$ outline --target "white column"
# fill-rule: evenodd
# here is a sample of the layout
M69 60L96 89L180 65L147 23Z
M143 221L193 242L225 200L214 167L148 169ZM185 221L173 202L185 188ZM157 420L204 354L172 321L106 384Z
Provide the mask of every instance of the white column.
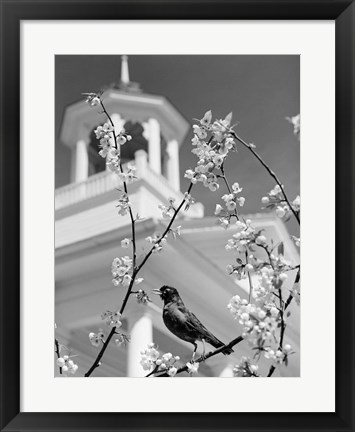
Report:
M153 328L151 316L149 311L144 311L142 306L141 311L142 315L130 316L129 326L131 339L128 345L128 353L127 376L130 377L141 377L147 375L148 372L144 370L140 364L141 355L140 353L146 349L148 344L153 342Z
M149 133L148 144L149 164L151 169L158 174L161 174L161 158L160 135L160 127L159 123L156 119L150 118L148 122Z
M167 178L170 184L176 191L180 191L180 184L179 161L179 148L177 140L170 140L167 144L167 152L168 156L167 165Z
M148 164L148 156L145 150L141 149L142 150L137 150L135 153L135 163L137 175L138 178L144 178L145 176L146 169Z
M88 155L87 142L83 139L79 139L75 145L72 151L72 157L71 180L73 182L80 182L85 181L88 177L89 159Z

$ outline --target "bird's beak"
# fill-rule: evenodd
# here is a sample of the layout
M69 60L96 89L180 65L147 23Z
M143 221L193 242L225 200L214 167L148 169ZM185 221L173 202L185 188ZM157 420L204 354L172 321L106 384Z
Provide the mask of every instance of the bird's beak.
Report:
M161 293L160 289L154 289L150 292L152 292L152 294L159 295L161 295Z

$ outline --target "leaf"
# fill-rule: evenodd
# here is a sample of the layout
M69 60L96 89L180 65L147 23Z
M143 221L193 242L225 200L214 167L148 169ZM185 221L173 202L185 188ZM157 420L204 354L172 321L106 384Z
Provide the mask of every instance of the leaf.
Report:
M284 244L282 241L278 246L278 254L280 255L284 255Z
M244 264L243 263L243 262L240 258L236 258L236 262L240 265Z
M289 311L286 313L286 317L290 317L291 313L291 311Z
M230 125L232 118L232 112L231 112L225 117L224 121L228 127Z

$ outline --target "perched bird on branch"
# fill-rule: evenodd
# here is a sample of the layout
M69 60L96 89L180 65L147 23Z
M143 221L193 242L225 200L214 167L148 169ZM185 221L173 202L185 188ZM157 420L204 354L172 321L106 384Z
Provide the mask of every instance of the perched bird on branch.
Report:
M159 289L152 290L153 293L159 295L164 302L163 315L163 320L167 328L176 336L181 339L194 345L194 349L192 357L193 362L197 348L196 341L202 341L203 345L203 352L202 356L204 357L205 353L205 342L207 342L217 349L225 345L210 332L206 328L199 320L184 304L178 292L174 287L164 286ZM230 348L229 348L222 352L223 354L228 355L234 351Z

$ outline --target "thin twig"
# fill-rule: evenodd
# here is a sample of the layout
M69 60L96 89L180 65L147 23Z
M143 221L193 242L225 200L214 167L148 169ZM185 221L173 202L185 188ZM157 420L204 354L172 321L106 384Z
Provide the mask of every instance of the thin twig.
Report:
M284 309L286 310L290 304L293 299L293 296L294 295L290 294L285 303L285 307ZM295 279L295 283L294 284L298 283L300 280L300 267L298 267L298 271Z
M55 337L55 351L57 355L57 358L60 358L60 348L58 340ZM59 367L59 373L62 374L62 367Z
M144 377L149 377L157 372L158 372L159 366L156 365L154 369L149 373Z
M267 377L271 377L276 369L274 365L271 365L271 366L268 373Z
M276 182L280 188L285 199L289 207L296 219L298 223L299 224L300 224L300 220L299 213L294 209L289 200L285 192L282 184L275 173L260 156L254 149L253 147L238 136L235 132L231 130L230 134L247 148L259 161L262 165Z
M253 289L252 279L250 273L248 269L247 272L249 283L249 302L250 304L251 300ZM249 262L249 258L248 260L249 255L248 254L248 250L246 250L245 254L246 264L250 263Z

